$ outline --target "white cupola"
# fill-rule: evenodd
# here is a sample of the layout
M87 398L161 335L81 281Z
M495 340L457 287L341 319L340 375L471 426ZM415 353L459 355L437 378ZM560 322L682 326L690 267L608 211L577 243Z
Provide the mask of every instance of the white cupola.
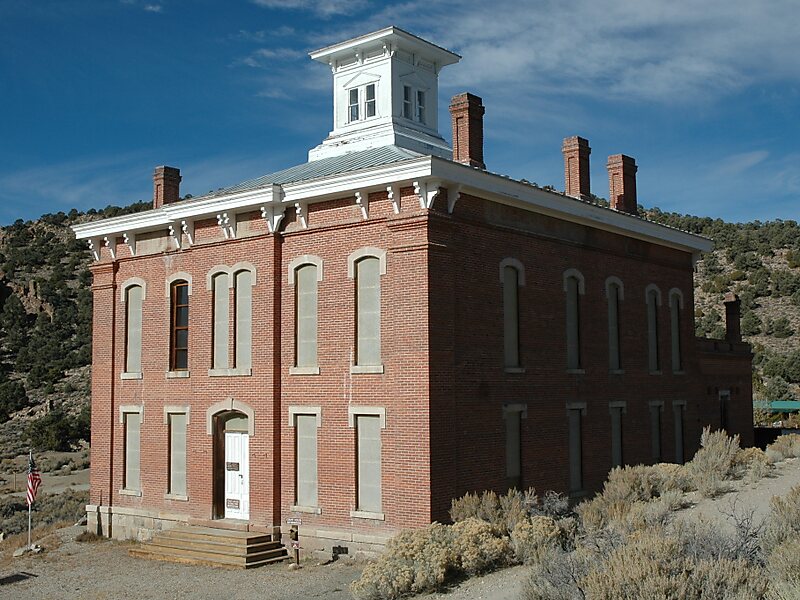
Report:
M308 152L310 161L388 145L394 145L425 154L452 158L452 150L438 132L438 74L442 67L459 62L461 57L396 27L383 29L309 53L312 59L329 65L333 74L333 130L321 144Z

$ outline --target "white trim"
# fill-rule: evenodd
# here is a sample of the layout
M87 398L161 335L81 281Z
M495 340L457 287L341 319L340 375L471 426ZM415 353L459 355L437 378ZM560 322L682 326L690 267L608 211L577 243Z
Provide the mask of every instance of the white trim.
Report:
M131 287L138 286L142 288L142 301L146 300L146 282L142 279L138 277L131 277L122 283L120 290L120 301L124 303L127 301L127 289Z
M385 407L369 406L362 406L350 405L348 408L348 427L355 427L355 417L363 415L370 416L378 416L380 420L380 429L386 429L386 411Z
M296 415L314 415L316 418L316 422L317 428L320 428L322 424L322 410L321 406L290 405L288 408L288 417L289 421L288 423L289 427L296 427Z
M251 283L251 287L255 287L257 282L257 270L255 266L251 263L246 261L239 261L230 267L229 274L230 272L232 281L234 280L236 275L243 271L249 271L252 276ZM232 288L234 285L232 283Z
M671 402L673 407L677 406L681 406L686 407L687 403L686 400L672 400L672 402Z
M187 370L181 370L167 371L165 375L165 379L181 379L190 377L190 372L187 368Z
M143 372L120 372L120 380L141 380L143 377Z
M208 376L211 377L241 376L252 376L252 368L222 368L220 369L208 369Z
M613 276L609 276L605 282L605 287L606 299L610 298L610 288L612 284L616 284L619 289L619 293L618 300L624 300L624 285L622 281L619 277Z
M168 416L172 414L184 414L186 417L186 423L188 427L190 420L190 405L165 405L163 409L164 417L163 422L166 426L169 422Z
M520 417L523 419L527 419L528 415L528 409L527 404L519 403L511 403L509 404L504 404L502 408L504 418L508 418L507 417L509 413L520 413Z
M587 412L587 403L584 401L568 401L566 404L566 409L569 414L569 410L581 410L581 416L586 416Z
M510 266L516 269L518 273L518 287L525 286L525 268L521 261L515 258L507 257L500 261L499 268L500 285L504 285L504 267Z
M347 260L348 264L347 268L348 278L353 279L355 278L355 263L362 258L370 257L379 258L379 274L382 276L386 274L386 251L382 249L374 247L362 247L349 254Z
M319 507L313 506L315 507L307 506L291 505L289 509L291 513L292 512L296 512L314 514L318 514L316 515L322 514L322 509Z
M319 282L323 281L323 259L315 255L305 254L296 257L289 262L287 268L287 277L289 285L294 285L296 277L296 270L302 266L309 264L313 265L317 267L317 281Z
M247 416L248 420L248 435L253 436L255 435L254 411L250 405L244 402L238 401L231 397L213 404L206 409L206 426L208 435L213 435L213 418L217 413L233 411L239 412Z
M226 275L228 278L228 289L233 289L233 283L229 267L226 265L216 265L210 269L206 275L206 288L209 292L213 290L213 279L219 275Z
M658 407L662 413L664 409L664 401L662 400L652 400L648 402L648 406L651 407Z
M569 268L563 272L563 288L564 292L568 292L567 281L570 277L574 277L578 282L578 291L580 295L585 295L585 280L583 274L575 268Z
M384 374L384 364L378 365L350 365L350 374Z
M662 297L661 292L659 288L656 283L651 283L646 287L645 292L645 302L647 305L650 291L656 291L657 305L659 308L662 304Z
M182 495L172 494L168 492L164 494L164 499L168 500L185 502L189 500L189 497L186 495Z
M172 274L167 277L165 281L165 297L170 299L170 291L172 283L179 280L183 280L187 281L188 285L188 295L191 296L192 294L192 276L185 272L180 271Z
M144 407L140 404L141 405L120 405L119 410L120 411L119 422L120 424L124 424L124 414L139 414L140 418L140 422L143 423L144 419L143 415L144 411Z
M304 366L300 367L296 366L289 366L289 375L320 375L320 370L319 366Z
M622 414L627 414L627 401L609 401L608 405L609 407L609 412L610 412L616 409L622 409Z
M385 520L385 513L381 512L379 513L364 511L353 510L349 512L351 518L367 519L374 520Z
M673 296L678 296L678 307L682 310L684 307L684 299L682 291L678 288L671 288L668 293L669 303L669 307L672 307L673 300Z

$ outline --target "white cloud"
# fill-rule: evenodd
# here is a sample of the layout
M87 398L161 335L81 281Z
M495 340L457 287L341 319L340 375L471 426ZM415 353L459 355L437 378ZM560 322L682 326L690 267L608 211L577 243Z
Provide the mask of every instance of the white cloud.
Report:
M146 12L161 13L163 10L163 6L155 4L146 4L142 7Z
M367 3L363 0L251 0L256 4L263 7L272 9L295 10L300 10L312 12L321 17L326 18L338 15L346 15L355 13Z
M728 156L721 160L711 171L714 177L740 175L763 162L769 156L769 152L765 150L755 150L749 152L741 153Z

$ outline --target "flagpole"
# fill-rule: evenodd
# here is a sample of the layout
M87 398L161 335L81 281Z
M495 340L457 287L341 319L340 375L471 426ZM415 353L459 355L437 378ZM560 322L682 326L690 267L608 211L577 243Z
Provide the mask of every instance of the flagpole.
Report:
M32 547L31 538L31 504L32 503L28 502L28 547L30 548ZM32 450L29 450L29 469L32 462Z

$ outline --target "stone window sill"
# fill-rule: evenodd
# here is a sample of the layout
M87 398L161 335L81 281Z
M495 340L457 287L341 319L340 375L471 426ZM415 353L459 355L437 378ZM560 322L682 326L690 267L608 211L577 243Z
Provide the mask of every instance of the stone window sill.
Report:
M673 371L673 375L684 375L687 373L683 370L679 370L677 371Z
M181 371L166 371L166 379L171 379L190 378L190 371L186 370Z
M143 376L142 372L123 372L119 375L121 380L142 380Z
M208 377L244 376L252 376L252 368L225 368L223 369L208 369Z
M385 514L383 513L364 511L355 510L350 512L350 516L353 518L365 519L374 520L385 520Z
M508 374L524 374L526 371L526 369L522 367L504 367L504 372Z
M585 369L579 368L577 369L568 369L566 370L567 374L584 374L586 373Z
M322 510L320 507L302 506L294 505L290 507L290 512L296 512L314 514L322 514Z
M350 367L350 374L384 374L384 367L381 363L381 365L354 365Z
M184 495L180 495L168 493L164 493L164 498L168 500L181 501L187 501L189 500L188 496Z
M609 372L609 374L614 375L621 375L625 374L625 370L621 369L610 369Z
M120 489L119 492L120 495L129 496L140 497L143 495L142 494L141 490L125 489Z
M289 375L320 375L320 368L317 366L293 366L289 368Z
M652 375L662 375L662 371L661 370L657 370L655 371L649 371L649 374Z

